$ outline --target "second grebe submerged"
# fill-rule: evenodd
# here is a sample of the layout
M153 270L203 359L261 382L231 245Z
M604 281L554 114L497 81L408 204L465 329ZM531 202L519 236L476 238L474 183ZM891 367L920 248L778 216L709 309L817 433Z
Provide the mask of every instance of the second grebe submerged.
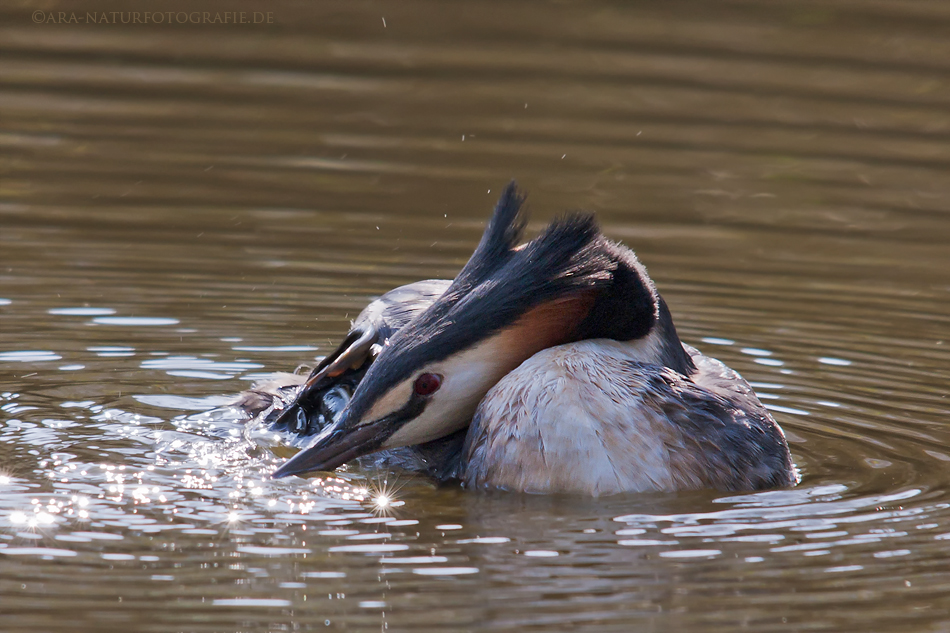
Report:
M395 462L444 477L458 477L468 488L494 488L537 493L580 493L594 496L625 492L670 491L708 488L743 491L794 485L798 479L783 433L745 380L725 365L680 342L665 302L631 250L604 237L589 214L572 214L555 221L536 239L519 246L525 223L521 197L513 183L506 188L475 252L453 282L430 280L396 289L368 306L338 350L276 400L270 418L276 426L316 432L311 444L275 471L274 478L318 470L330 470L363 455L387 449ZM345 382L354 391L336 417L327 393Z

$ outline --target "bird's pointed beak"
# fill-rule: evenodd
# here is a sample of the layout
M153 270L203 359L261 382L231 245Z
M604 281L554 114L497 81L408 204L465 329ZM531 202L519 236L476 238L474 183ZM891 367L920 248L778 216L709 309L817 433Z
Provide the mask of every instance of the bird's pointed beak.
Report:
M342 418L328 427L316 437L309 447L298 453L279 468L271 475L275 479L315 471L331 471L351 460L375 451L393 432L386 419L355 426L347 425L347 417L345 413Z

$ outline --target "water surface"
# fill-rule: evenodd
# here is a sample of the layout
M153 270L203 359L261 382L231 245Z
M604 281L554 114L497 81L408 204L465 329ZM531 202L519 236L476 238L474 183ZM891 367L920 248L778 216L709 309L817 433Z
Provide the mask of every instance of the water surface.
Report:
M132 11L119 5L24 3L0 9L0 145L0 628L6 631L455 630L950 631L950 178L950 13L942 2L668 2L654 8L617 3L484 2L454 5L412 0L394 5L364 2L272 3L273 25L33 24L32 11ZM403 282L454 275L472 251L499 190L513 176L529 191L533 231L567 208L596 210L606 233L635 249L665 295L683 340L724 361L749 379L785 429L803 480L796 489L753 494L624 495L597 500L468 492L400 474L342 470L334 477L270 481L265 475L287 455L218 407L263 374L308 363L332 349L367 300Z

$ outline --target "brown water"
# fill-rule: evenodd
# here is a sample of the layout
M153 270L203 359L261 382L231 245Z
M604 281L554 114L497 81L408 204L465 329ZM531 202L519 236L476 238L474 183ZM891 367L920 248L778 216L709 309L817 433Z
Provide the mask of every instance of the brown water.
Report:
M0 10L0 145L0 631L570 630L727 631L950 631L950 4L939 1L657 3L657 8L606 2L269 2L273 24L121 24L32 23L33 11L139 11L120 2L7 2ZM471 252L500 187L514 176L529 192L535 228L565 208L594 209L608 235L636 248L670 305L683 339L744 373L786 430L804 479L796 489L755 494L627 495L598 500L473 493L402 475L348 471L333 479L268 481L265 474L280 460L232 416L208 411L264 373L288 369L329 351L367 300L396 285L427 277L452 277ZM190 2L182 10L221 10L219 4ZM264 6L238 2L227 8L252 12Z

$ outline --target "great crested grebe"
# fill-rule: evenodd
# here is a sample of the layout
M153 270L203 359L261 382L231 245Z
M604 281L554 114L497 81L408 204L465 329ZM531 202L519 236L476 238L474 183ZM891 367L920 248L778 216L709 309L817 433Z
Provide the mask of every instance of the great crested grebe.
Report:
M555 221L535 239L519 246L525 224L521 195L512 182L503 193L474 254L453 281L430 280L397 288L366 307L342 345L305 378L298 377L278 392L268 418L275 426L314 436L309 445L274 472L274 478L337 467L355 458L379 451L394 463L442 477L458 477L466 487L545 493L578 493L596 496L624 492L667 491L699 489L754 490L794 485L798 477L783 433L743 378L725 365L680 342L664 300L631 250L602 236L591 214L571 214ZM270 403L261 390L257 409Z

